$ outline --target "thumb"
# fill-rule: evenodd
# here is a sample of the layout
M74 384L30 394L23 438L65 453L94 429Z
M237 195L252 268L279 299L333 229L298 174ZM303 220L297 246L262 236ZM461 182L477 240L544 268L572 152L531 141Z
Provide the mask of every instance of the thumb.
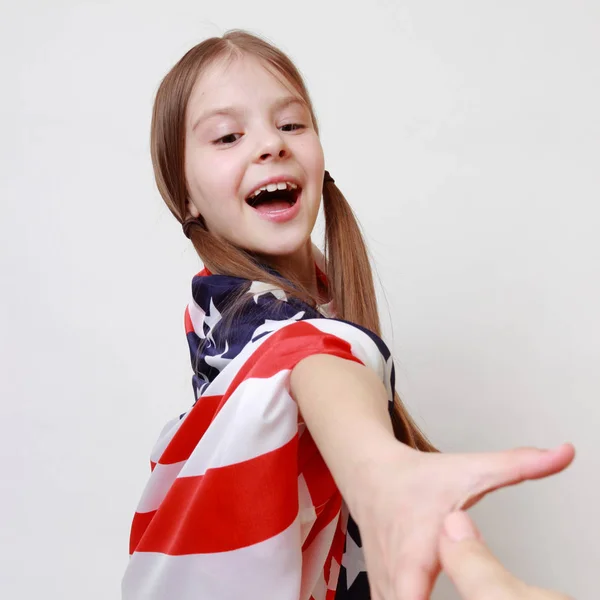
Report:
M492 597L498 600L514 600L522 590L523 584L507 571L493 555L482 540L481 535L467 514L462 511L456 511L446 517L440 541L440 559L443 569L452 581L463 600L481 600Z

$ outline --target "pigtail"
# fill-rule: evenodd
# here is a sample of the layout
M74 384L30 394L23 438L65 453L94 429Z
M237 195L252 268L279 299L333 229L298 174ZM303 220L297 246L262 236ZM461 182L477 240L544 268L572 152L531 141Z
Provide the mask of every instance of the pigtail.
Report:
M357 221L350 205L332 180L325 181L323 192L323 207L325 219L325 253L327 260L327 273L331 294L334 300L337 314L343 319L357 323L380 335L381 330L371 268L365 243Z
M365 243L358 223L352 209L342 193L332 180L326 178L323 191L323 203L325 219L325 249L327 274L330 287L330 292L338 317L359 324L381 336L381 330L372 271ZM393 429L396 437L413 448L428 452L437 452L436 448L431 444L410 416L399 397L398 393L394 390L394 410L392 416Z

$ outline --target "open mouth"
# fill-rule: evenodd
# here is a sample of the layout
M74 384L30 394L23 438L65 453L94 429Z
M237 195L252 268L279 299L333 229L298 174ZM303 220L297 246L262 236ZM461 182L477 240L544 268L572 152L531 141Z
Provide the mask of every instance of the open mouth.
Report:
M296 204L303 189L298 186L292 189L289 185L284 189L277 189L273 191L262 190L257 194L253 194L246 198L246 203L253 208L261 212L271 212L282 211L288 209Z

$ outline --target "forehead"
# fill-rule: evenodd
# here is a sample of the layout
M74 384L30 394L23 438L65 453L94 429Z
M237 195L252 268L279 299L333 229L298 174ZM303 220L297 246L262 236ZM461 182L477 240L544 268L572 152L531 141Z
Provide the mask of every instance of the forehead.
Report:
M269 69L265 63L258 59L250 56L237 56L229 60L219 59L204 70L195 82L189 101L189 107L192 114L226 104L240 104L267 102L275 100L279 97L292 95L301 98L292 85L283 77Z

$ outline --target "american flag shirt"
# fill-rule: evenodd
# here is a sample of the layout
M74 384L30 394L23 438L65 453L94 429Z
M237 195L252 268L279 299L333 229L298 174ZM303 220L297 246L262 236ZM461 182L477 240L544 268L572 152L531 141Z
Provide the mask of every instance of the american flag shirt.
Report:
M206 268L192 279L192 297L185 311L185 327L193 368L194 404L190 410L165 426L151 454L151 474L133 519L130 537L130 558L122 583L122 600L368 600L370 595L359 531L290 394L289 379L292 368L303 358L320 352L366 364L376 372L387 387L390 412L393 406L394 372L390 352L378 336L354 324L333 318L327 305L315 309L263 283L210 273ZM242 292L247 300L228 322L227 308L233 297Z

